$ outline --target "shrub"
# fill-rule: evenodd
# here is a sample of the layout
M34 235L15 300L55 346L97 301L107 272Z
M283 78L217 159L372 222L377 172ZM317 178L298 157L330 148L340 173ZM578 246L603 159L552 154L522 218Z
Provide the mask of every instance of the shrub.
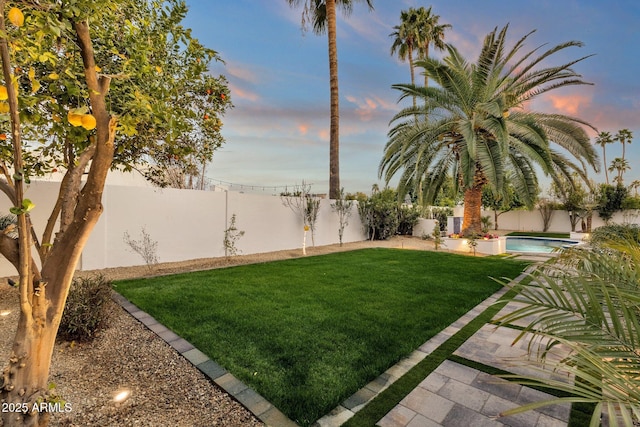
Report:
M610 244L612 242L635 242L636 244L640 244L640 226L636 224L610 224L594 229L591 238L591 244L594 246L599 247Z
M413 227L417 224L420 213L420 209L416 207L401 206L398 212L398 224L397 233L401 235L412 235L413 231Z
M399 222L398 205L397 196L395 190L387 188L383 190L375 192L371 197L360 201L358 207L363 226L369 239L374 240L385 240L396 234Z
M621 208L624 210L636 209L640 209L640 197L638 196L628 196L623 200Z
M614 213L622 209L622 205L623 201L627 195L627 189L621 185L615 186L604 184L602 184L600 188L600 197L597 208L600 217L607 222L611 219Z
M110 313L112 308L111 293L111 282L100 275L95 277L85 278L76 278L71 285L66 305L62 317L57 337L62 340L68 341L89 342L93 340L99 332L107 326Z
M141 232L142 236L140 240L136 240L132 239L127 230L124 234L124 241L130 248L134 252L138 253L143 259L148 267L149 271L153 271L154 266L158 263L157 248L158 242L151 239L151 237L144 227L143 227Z

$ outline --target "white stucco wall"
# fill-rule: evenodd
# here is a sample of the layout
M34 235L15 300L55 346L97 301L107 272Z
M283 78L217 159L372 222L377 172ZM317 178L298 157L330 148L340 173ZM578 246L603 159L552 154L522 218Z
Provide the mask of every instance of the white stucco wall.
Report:
M85 270L145 264L143 259L131 250L124 240L124 233L128 232L132 239L140 240L143 227L153 240L158 242L157 253L160 262L165 262L224 256L223 237L232 214L236 213L236 226L246 234L238 240L236 247L242 255L288 249L302 248L303 228L301 220L276 196L246 194L235 192L219 192L108 185L103 194L104 212L95 227L86 245L78 268ZM37 205L30 214L36 230L40 237L56 199L59 182L33 182L28 188L26 195ZM322 200L315 233L315 245L323 245L338 243L338 218L331 208L331 200ZM355 203L343 239L346 242L365 240ZM4 258L0 257L0 276L15 275L15 270ZM10 204L6 198L0 198L0 213L8 213ZM310 231L307 235L307 247L313 245Z

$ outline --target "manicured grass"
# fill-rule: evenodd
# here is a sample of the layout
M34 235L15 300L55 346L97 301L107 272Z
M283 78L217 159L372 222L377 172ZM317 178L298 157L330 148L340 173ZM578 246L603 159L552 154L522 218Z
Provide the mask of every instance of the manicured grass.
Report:
M507 234L507 236L520 236L535 237L558 238L569 238L571 233L561 233L539 232L512 232Z
M501 287L488 276L515 278L527 265L521 261L488 257L480 258L443 253L387 249L367 249L363 250L148 279L118 282L114 288L132 302L183 337L265 397L296 422L306 426L331 410L349 396Z

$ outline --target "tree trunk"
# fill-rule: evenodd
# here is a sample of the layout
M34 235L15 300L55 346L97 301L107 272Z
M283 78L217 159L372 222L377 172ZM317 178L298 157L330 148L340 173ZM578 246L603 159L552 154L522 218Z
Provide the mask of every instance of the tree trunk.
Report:
M335 200L339 199L340 187L339 164L339 107L338 74L337 40L336 23L336 0L326 0L327 25L329 58L330 88L330 155L329 198Z
M463 226L462 234L466 236L482 233L482 228L481 212L482 204L482 190L487 181L487 180L479 166L476 166L472 187L464 190L464 203Z
M71 188L60 195L62 203L68 205L67 211L70 222L57 235L52 248L44 260L40 276L37 271L24 266L33 266L30 246L25 246L19 239L20 289L20 316L9 364L4 370L0 394L0 400L8 405L2 416L4 426L47 426L50 414L41 410L40 403L48 405L48 381L50 364L58 328L78 260L93 228L102 213L102 195L107 175L113 159L115 134L117 122L116 118L111 118L105 103L110 81L106 76L98 77L87 21L73 24L81 51L92 112L97 122L95 137L90 153L91 165L84 187L80 190ZM20 222L18 226L20 235L26 235L27 227ZM17 193L17 202L22 197Z
M480 234L482 229L481 215L482 197L482 186L475 186L464 191L464 203L463 226L462 234L466 236L476 234Z

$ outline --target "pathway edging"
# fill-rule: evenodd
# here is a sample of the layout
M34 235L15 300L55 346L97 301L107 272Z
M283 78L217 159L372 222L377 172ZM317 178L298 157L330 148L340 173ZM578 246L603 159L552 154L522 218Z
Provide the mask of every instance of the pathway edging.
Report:
M122 308L162 339L212 381L239 402L248 410L268 426L296 427L299 426L258 393L238 379L187 341L168 329L147 313L140 309L114 290L113 298Z

